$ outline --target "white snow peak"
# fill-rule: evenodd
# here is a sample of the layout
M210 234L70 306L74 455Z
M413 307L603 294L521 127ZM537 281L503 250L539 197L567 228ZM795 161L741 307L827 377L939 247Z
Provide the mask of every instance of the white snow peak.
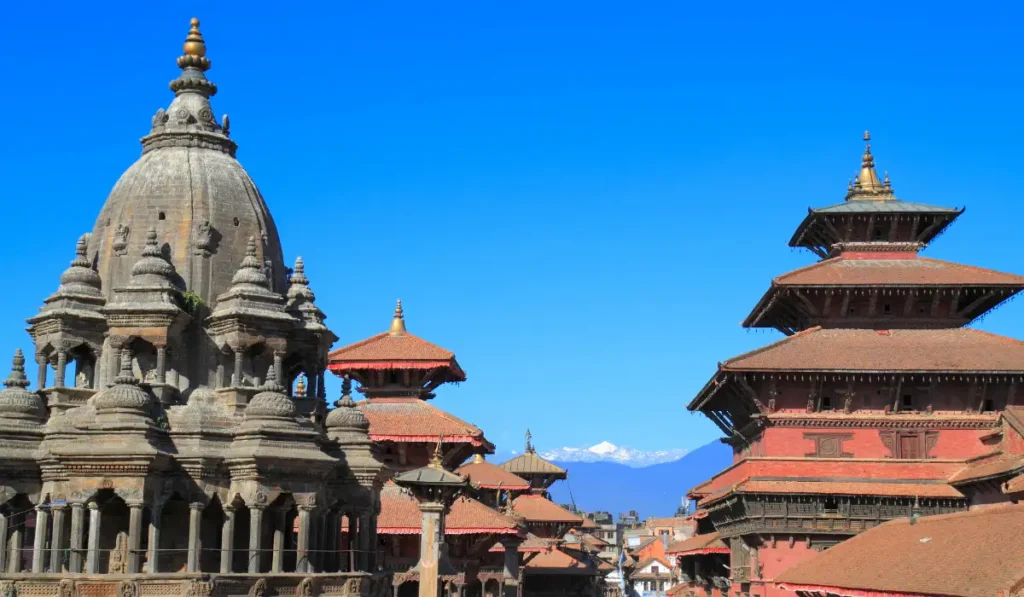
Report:
M565 447L543 452L539 455L544 459L565 462L614 462L636 468L640 468L657 464L676 461L685 456L688 450L680 449L663 450L646 452L626 447L620 447L605 440L588 448Z

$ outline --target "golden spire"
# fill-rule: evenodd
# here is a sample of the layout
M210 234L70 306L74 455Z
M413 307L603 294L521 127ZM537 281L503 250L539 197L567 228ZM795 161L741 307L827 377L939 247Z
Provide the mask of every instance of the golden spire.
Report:
M392 336L400 336L405 335L406 331L402 303L400 299L399 299L395 310L389 333Z
M485 458L483 454L479 453L478 453L474 455L472 462L477 464L485 462Z
M206 48L205 43L199 28L200 22L198 18L193 17L190 22L191 27L183 47L184 54L192 56L203 57L206 55Z
M443 434L438 436L438 440L428 466L435 469L443 469L442 460L442 454L441 450L444 436Z
M852 185L848 185L847 200L855 198L872 200L889 199L892 194L890 185L881 181L877 175L870 144L871 137L869 131L865 131L863 138L865 145L860 172L854 180Z
M300 375L296 383L294 393L295 397L306 397L306 384L304 375Z

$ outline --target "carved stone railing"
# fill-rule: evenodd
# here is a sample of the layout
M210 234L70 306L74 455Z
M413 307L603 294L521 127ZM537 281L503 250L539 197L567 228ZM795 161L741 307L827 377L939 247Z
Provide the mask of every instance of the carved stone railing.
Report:
M176 574L97 575L39 574L24 573L0 575L0 596L5 597L318 597L393 597L391 573L382 573L264 574L218 574L214 573Z

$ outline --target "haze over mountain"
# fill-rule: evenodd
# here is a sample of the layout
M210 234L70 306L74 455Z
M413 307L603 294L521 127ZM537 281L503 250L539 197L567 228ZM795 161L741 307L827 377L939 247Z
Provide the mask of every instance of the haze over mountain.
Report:
M568 470L569 481L557 481L551 489L552 498L558 503L575 503L577 507L586 511L603 510L616 516L621 512L636 510L643 519L652 516L671 516L681 504L686 492L728 466L732 461L732 449L725 444L715 441L686 454L681 458L648 466L638 466L612 461L568 461L555 459L555 463Z

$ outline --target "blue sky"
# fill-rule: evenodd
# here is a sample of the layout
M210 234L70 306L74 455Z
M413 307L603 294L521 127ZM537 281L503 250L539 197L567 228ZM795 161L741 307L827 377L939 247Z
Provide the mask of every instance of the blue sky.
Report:
M891 3L590 2L296 3L139 4L35 7L19 2L8 8L2 54L7 92L0 94L6 141L2 153L7 291L0 294L0 352L31 348L23 323L56 288L79 234L90 230L110 187L138 155L153 112L167 103L189 17L200 16L219 90L214 109L229 114L241 161L263 191L282 235L287 261L301 254L331 328L347 343L386 329L395 298L404 299L409 330L456 352L470 380L440 392L434 404L479 425L504 449L519 449L526 426L540 448L612 442L641 449L693 448L717 437L717 429L684 406L715 370L716 362L777 339L775 332L747 332L738 325L776 275L811 262L812 255L790 250L785 243L808 207L837 203L858 167L863 129L871 129L876 160L903 199L969 208L927 255L1022 273L1019 237L1024 91L1018 9L1009 4ZM1013 302L990 315L979 327L1024 338L1024 311Z

